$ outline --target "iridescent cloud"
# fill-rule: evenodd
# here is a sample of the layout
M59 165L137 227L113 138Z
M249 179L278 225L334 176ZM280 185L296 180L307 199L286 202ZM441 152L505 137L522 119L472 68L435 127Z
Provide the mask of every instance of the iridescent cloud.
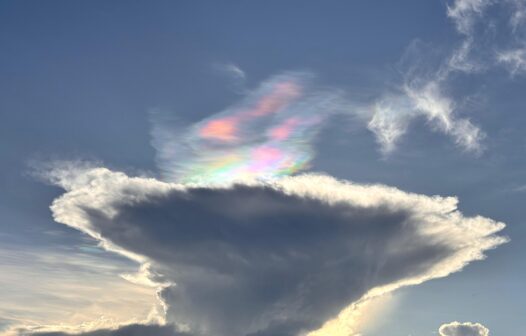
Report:
M338 99L337 95L327 92L315 91L309 84L308 76L303 73L290 73L272 78L250 93L239 103L191 126L178 135L177 131L162 123L154 124L154 143L159 153L159 162L165 179L179 182L203 183L226 182L237 179L252 178L269 179L292 174L308 167L313 156L312 141L318 132L321 124L331 112L331 102Z

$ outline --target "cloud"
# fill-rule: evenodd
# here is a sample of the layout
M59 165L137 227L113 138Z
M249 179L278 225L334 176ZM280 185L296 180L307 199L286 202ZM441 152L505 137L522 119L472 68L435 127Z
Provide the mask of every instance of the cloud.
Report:
M406 132L411 122L418 118L424 118L433 129L451 137L459 147L468 152L479 154L484 150L483 141L487 135L467 118L460 117L457 105L449 93L454 85L452 82L457 74L470 75L482 73L495 63L495 43L490 26L479 27L480 22L489 7L498 3L492 0L456 0L447 6L448 17L452 20L461 37L459 43L444 55L436 50L441 49L435 45L428 46L418 40L412 41L398 65L403 79L397 90L388 91L375 101L371 109L373 112L367 126L375 135L383 153L388 154L395 150L399 141ZM498 61L506 64L516 73L522 68L520 50L513 53L501 52ZM516 1L505 1L504 7Z
M510 21L510 23L512 27L514 32L516 32L520 29L521 29L523 25L526 21L526 1L522 0L510 0L513 8L512 15Z
M466 151L478 154L483 151L483 140L485 136L484 132L465 118L460 118L455 115L455 105L452 100L443 94L440 81L432 80L420 85L410 82L406 83L403 93L396 95L389 95L382 99L377 101L374 107L372 116L367 126L375 135L383 153L388 154L395 150L399 140L407 131L408 127L413 120L419 118L424 118L433 129L449 136L455 141L456 145Z
M247 76L245 72L238 66L232 63L223 63L221 64L214 64L213 69L219 73L227 77L231 80L230 87L234 92L241 94L246 93L247 89L246 88L246 80Z
M405 134L412 119L415 118L415 111L411 103L407 97L402 95L397 96L389 95L388 97L378 100L371 109L373 113L367 125L368 129L375 134L376 140L380 147L382 153L387 154L393 152L401 137Z
M103 168L81 169L76 171L69 167L65 173L58 168L52 173L53 179L66 189L66 193L54 201L51 208L56 221L90 234L108 248L150 263L152 281L166 284L160 295L167 306L167 322L197 335L214 336L283 335L290 336L317 330L313 335L326 335L335 322L346 335L357 333L356 326L345 319L371 299L392 291L402 286L413 285L458 271L472 261L484 258L484 252L507 241L496 234L505 225L483 217L465 217L458 211L456 198L412 194L381 185L360 185L320 175L300 175L267 182L252 180L234 183L190 185L163 182L152 178L132 177Z
M95 331L82 333L78 334L79 333L72 334L61 332L55 332L33 333L34 336L71 336L75 335L82 336L143 336L147 335L164 336L192 336L191 334L176 331L174 327L169 325L162 326L160 325L149 325L133 324L120 327L116 329L103 329Z
M437 76L439 80L447 80L452 73L474 74L483 72L486 68L485 64L477 57L473 57L474 37L468 37L463 40L458 47L455 48L438 71Z
M477 19L481 17L484 13L485 9L495 2L494 0L455 0L447 9L447 14L454 22L458 31L462 33L467 35L472 33L473 27Z
M496 1L492 0L455 0L447 8L447 15L453 22L461 37L460 43L434 64L427 60L435 58L436 45L423 50L421 41L415 41L409 46L401 62L408 67L400 69L404 78L398 92L387 91L383 96L377 99L370 109L372 113L367 126L375 135L383 153L388 154L395 150L399 141L406 132L412 120L423 116L434 129L452 137L459 147L469 152L480 154L484 149L483 141L487 135L468 119L459 117L454 99L446 93L453 87L452 80L456 74L470 75L482 73L496 64L503 64L513 75L526 73L526 53L524 48L526 33L523 24L525 20L526 6L523 0ZM513 13L506 18L504 23L490 25L483 19L491 5L505 7L507 11ZM495 41L496 29L502 41ZM501 46L503 40L506 47ZM509 29L510 24L514 29Z
M314 146L318 133L334 115L346 116L354 122L360 123L374 134L383 154L393 153L399 140L406 132L411 122L418 118L425 118L433 129L453 138L457 145L464 150L477 153L481 152L484 133L467 119L457 117L453 102L443 94L439 81L433 80L420 86L407 79L400 92L383 94L372 101L357 101L346 96L341 89L330 87L320 87L315 84L314 75L307 72L287 72L265 80L258 88L248 92L240 101L209 117L186 127L181 127L180 123L171 122L159 111L151 114L152 128L152 143L157 151L157 162L164 180L186 182L208 182L228 180L235 176L266 178L279 177L307 169L314 156Z
M489 336L489 330L481 324L468 322L464 323L456 322L452 322L447 324L442 325L439 330L439 335L442 336Z
M526 185L519 185L517 186L516 186L510 189L510 191L517 192L526 192Z
M526 48L518 48L520 49L509 50L498 53L498 61L504 64L509 70L512 75L514 75L522 73L526 73Z
M455 51L451 58L451 67L457 70L467 72L479 71L486 67L500 64L506 67L512 75L526 73L526 59L525 55L526 33L525 25L526 19L526 0L507 0L503 1L487 0L455 0L448 8L448 15L454 23L458 32L464 36L464 40L460 48ZM495 7L505 13L500 17L486 18L491 7Z
M228 73L233 77L237 79L242 79L243 81L246 77L246 75L245 73L241 68L234 64L230 63L231 64L224 64L222 67L223 70Z
M290 72L272 77L250 92L237 103L220 112L183 129L166 122L157 115L152 115L152 143L157 151L157 161L165 180L186 182L223 181L234 176L253 177L272 177L286 175L306 168L314 154L312 142L327 118L341 111L343 104L338 93L330 90L317 89L312 85L311 74L303 72Z
M121 278L120 274L133 273L137 266L123 258L118 258L97 248L93 243L71 248L57 247L40 248L11 243L3 241L0 250L0 298L0 315L4 320L0 319L0 335L12 335L19 328L42 331L59 329L64 330L84 331L113 326L116 322L161 322L165 316L162 307L156 297L156 288L132 283Z
M461 36L460 42L443 56L436 45L427 45L418 40L412 41L398 64L403 79L397 90L388 91L376 101L372 108L373 112L367 127L374 133L383 153L388 154L395 150L399 141L406 132L411 122L418 118L424 118L433 129L451 137L462 150L480 155L484 149L483 141L486 137L485 133L467 118L459 116L458 106L450 93L454 85L452 82L457 74L470 75L484 72L494 60L494 54L485 52L494 49L488 41L488 32L475 27L479 19L483 17L487 8L495 3L491 0L455 0L448 6L447 12Z
M6 331L10 327L13 322L13 321L8 319L2 318L0 318L0 333L2 333Z
M406 91L411 100L414 105L415 109L425 115L429 122L436 126L440 131L453 137L457 145L466 150L476 152L480 152L482 148L481 142L484 137L484 133L479 128L475 126L467 119L458 119L453 115L454 105L452 101L442 94L438 83L433 81L419 89L407 87Z

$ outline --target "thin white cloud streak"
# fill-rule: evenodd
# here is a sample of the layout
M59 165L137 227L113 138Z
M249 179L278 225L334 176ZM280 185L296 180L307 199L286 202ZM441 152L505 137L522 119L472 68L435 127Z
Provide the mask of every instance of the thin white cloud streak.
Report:
M489 329L479 323L475 323L469 322L461 323L456 321L451 323L443 324L439 329L439 335L442 336L489 336Z
M464 39L456 49L454 49L450 56L438 71L437 74L437 80L446 81L451 74L455 72L470 74L480 73L486 70L486 65L472 56L473 46L475 42L473 37L469 36L464 38Z
M480 129L472 124L468 119L456 118L454 115L454 104L448 97L444 96L440 90L439 84L435 82L430 82L420 90L416 89L406 88L406 92L411 99L416 109L425 114L429 122L433 123L439 130L453 138L458 146L468 151L479 153L483 150L481 143L485 135Z
M511 191L516 192L526 192L526 185L519 185L519 186L512 188L511 187Z
M379 185L360 185L334 179L326 176L310 175L304 175L293 177L287 177L269 184L254 181L245 183L248 188L252 187L265 186L279 191L286 195L308 199L316 199L329 205L348 204L365 210L380 208L410 212L415 224L415 228L422 236L421 243L436 241L444 242L454 252L449 256L438 260L421 271L403 277L393 282L369 289L360 299L342 311L340 315L311 335L352 335L359 332L354 324L349 325L349 317L356 313L358 306L372 299L393 291L403 286L415 285L434 278L443 277L460 270L470 262L484 258L483 252L504 243L508 239L494 235L505 225L482 217L464 217L457 209L457 200L453 197L428 196L406 193L397 189ZM104 246L110 245L125 255L136 255L135 251L129 251L110 242L112 238L101 236L91 216L85 211L86 207L95 209L108 218L113 218L119 215L119 204L130 206L168 195L174 192L190 192L192 187L178 184L162 182L151 178L131 177L103 168L72 170L70 166L65 173L52 173L54 181L66 189L66 193L54 201L52 208L53 214L56 221L75 228L105 242ZM402 252L406 244L401 241L401 246L395 240L388 250L395 255ZM217 185L211 189L228 187L228 184L223 186ZM145 263L149 261L147 257L141 256Z
M454 22L458 31L463 34L468 35L472 33L476 20L483 15L485 9L496 1L490 0L455 0L453 4L447 7L447 14Z
M504 51L499 52L497 56L498 61L504 64L509 70L512 76L523 73L526 73L526 48L517 49Z
M497 61L503 64L510 72L512 76L526 74L526 0L508 0L511 4L512 9L511 10L513 14L509 20L515 39L515 45L512 47L508 47L497 52Z
M401 137L406 133L411 120L416 117L415 111L409 99L405 96L395 96L391 95L378 101L371 107L372 115L367 125L368 129L373 132L380 147L381 152L385 155L394 151Z
M246 78L246 74L245 73L241 68L234 64L230 63L231 64L227 64L223 65L223 70L228 73L234 78L243 80Z
M246 83L247 76L245 72L237 65L233 63L222 63L218 64L214 64L213 69L217 72L225 76L231 81L229 86L234 92L239 94L243 94L247 92Z

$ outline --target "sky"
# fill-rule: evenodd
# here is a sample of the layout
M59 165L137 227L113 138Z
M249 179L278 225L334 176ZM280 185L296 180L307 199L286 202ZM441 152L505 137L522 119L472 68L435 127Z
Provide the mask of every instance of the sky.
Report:
M175 336L426 336L523 336L522 314L526 311L526 227L523 222L523 205L526 200L526 140L524 136L526 73L526 4L525 0L281 1L0 1L0 10L0 330L0 335Z

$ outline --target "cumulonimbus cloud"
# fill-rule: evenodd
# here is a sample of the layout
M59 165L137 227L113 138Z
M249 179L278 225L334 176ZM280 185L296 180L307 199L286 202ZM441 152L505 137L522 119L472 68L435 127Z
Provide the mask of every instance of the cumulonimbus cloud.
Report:
M467 322L463 323L457 322L450 322L452 323L443 324L439 329L439 335L442 336L489 336L489 329L479 323L475 323Z
M482 259L485 251L506 242L506 238L496 235L505 225L483 217L465 217L457 209L457 200L453 197L431 197L409 193L381 185L361 185L313 174L294 176L266 182L252 180L210 185L187 185L163 182L152 178L132 177L103 168L83 168L75 170L70 166L66 170L56 169L49 175L67 192L55 201L51 208L56 221L83 231L100 240L108 248L150 265L150 279L163 285L161 296L167 306L166 322L175 324L180 331L204 336L295 335L311 331L313 335L323 335L328 322L350 307L401 287L444 276L459 270L471 261ZM347 336L357 332L351 322L345 330Z

